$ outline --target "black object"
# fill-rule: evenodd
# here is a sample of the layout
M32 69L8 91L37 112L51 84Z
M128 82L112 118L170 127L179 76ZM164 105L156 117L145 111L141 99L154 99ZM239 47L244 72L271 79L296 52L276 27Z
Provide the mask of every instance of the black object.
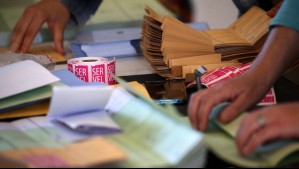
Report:
M184 80L163 80L161 81L146 81L145 84L144 84L151 97L156 103L161 104L179 104L185 102L187 99L187 94L186 92Z

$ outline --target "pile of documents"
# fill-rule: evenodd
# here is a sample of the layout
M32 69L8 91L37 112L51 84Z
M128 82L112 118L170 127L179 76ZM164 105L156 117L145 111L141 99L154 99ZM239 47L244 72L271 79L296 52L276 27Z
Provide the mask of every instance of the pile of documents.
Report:
M94 31L87 31L81 32L76 36L76 41L71 44L71 48L72 52L75 57L84 57L88 56L99 57L104 57L109 58L120 57L135 56L140 54L139 40L140 40L141 28L123 28L121 29L100 30Z
M224 66L233 66L252 61L261 49L267 36L270 19L265 12L257 7L253 7L228 28L220 30L206 30L198 31L191 28L177 20L171 16L162 17L154 11L148 7L146 9L147 14L144 18L141 47L145 57L160 75L169 78L184 78L187 71L196 67L203 65L210 70Z
M203 167L206 160L206 150L202 134L193 130L187 122L183 120L172 106L163 107L150 100L145 88L141 84L133 85L116 78L123 88L114 88L110 86L92 85L82 85L78 82L71 81L79 86L68 86L70 77L64 70L52 73L34 61L21 61L0 67L0 73L10 76L0 79L0 111L1 115L19 107L29 105L36 107L39 102L51 98L50 104L44 105L47 116L31 117L8 122L0 122L0 163L6 166L39 167L81 167L100 166L108 163L114 167L189 167ZM20 117L29 116L24 111ZM37 110L29 108L29 113Z
M75 41L71 43L70 47L72 51L74 57L86 57L90 56L95 57L117 58L124 57L128 57L140 55L142 53L140 47L141 34L142 30L140 27L133 27L129 28L122 28L105 30L101 30L85 31L79 32L77 36ZM204 30L208 29L207 23L202 22L194 23L187 24L195 29L200 30Z

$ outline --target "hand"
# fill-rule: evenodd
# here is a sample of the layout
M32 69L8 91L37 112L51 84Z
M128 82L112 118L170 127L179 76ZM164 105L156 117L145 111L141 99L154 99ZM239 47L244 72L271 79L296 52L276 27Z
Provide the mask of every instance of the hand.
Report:
M282 2L279 3L271 9L272 10L267 11L267 15L272 18L275 17L275 16L279 10L282 4Z
M237 143L238 149L240 154L244 156L248 155L254 151L257 147L266 143L273 140L280 139L299 138L299 127L298 123L299 119L299 103L293 103L289 104L286 104L267 107L261 109L253 112L245 117L241 123L239 129L237 133Z
M264 79L261 73L260 73L259 77L249 72L241 76L218 85L211 87L213 88L203 90L196 93L192 95L189 103L188 110L188 115L193 127L198 130L205 131L208 125L209 114L213 107L220 103L227 101L233 102L229 106L222 111L220 115L220 120L224 123L228 123L236 117L242 112L260 101L265 95L268 91L270 87Z
M49 28L52 32L54 37L54 42L56 50L60 53L64 53L63 46L63 36L64 30L67 24L70 17L70 13L66 7L61 3L57 0L43 0L38 3L25 9L25 10L22 16L19 20L14 29L12 34L10 46L10 50L14 52L20 52L24 53L28 51L29 48L35 37L44 23L47 22Z

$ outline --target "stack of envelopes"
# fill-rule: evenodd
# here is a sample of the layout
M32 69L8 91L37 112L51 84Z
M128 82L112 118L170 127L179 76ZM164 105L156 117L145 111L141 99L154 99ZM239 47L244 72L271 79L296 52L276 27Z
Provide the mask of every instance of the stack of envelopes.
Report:
M171 16L162 17L153 10L147 7L146 11L148 15L144 16L144 22L143 24L141 48L145 57L160 75L167 78L185 78L186 74L193 73L195 68L201 65L207 66L208 70L212 70L224 66L233 66L252 61L263 46L269 30L268 28L270 19L264 11L257 7L253 7L245 14L234 23L226 29L214 30L203 30L201 31L195 30Z

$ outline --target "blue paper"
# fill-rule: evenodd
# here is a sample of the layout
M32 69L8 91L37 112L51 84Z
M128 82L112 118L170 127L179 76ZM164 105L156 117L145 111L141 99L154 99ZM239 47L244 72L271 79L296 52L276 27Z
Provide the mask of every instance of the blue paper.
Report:
M80 79L77 77L72 73L69 70L65 69L60 69L62 70L53 71L52 74L61 79L60 82L67 85L71 87L80 86L106 86L106 84L98 82L85 82Z

